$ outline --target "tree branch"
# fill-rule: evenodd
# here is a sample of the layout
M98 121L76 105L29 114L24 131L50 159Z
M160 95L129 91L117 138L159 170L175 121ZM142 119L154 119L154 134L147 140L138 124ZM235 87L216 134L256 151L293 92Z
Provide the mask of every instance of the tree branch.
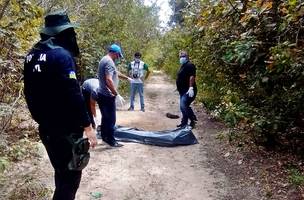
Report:
M0 13L0 21L4 15L5 11L9 4L10 0L6 0L6 1L3 6Z
M238 9L234 6L230 0L227 0L227 1L237 14L240 16L241 14Z
M0 134L3 135L3 134L7 128L8 126L9 125L14 113L14 109L17 103L20 99L22 96L22 88L21 86L19 92L18 96L12 104L10 108L10 115L2 128L1 132Z

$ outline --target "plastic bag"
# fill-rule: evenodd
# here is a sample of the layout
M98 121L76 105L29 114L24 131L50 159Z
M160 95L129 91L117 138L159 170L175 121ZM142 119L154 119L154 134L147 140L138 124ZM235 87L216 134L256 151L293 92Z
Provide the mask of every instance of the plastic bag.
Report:
M118 140L124 142L133 142L152 145L168 147L176 146L181 145L189 145L198 144L198 142L191 129L191 127L187 126L183 128L173 129L175 130L157 131L146 131L135 128L132 128L119 126L115 129L114 133L114 137Z

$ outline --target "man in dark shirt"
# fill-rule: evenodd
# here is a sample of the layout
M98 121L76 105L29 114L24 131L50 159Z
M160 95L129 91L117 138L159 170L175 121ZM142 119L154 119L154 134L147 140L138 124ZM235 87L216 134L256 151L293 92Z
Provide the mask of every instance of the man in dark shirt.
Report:
M71 24L67 15L63 12L58 12L49 14L45 17L45 26L41 31L41 40L33 47L25 58L24 69L24 92L26 101L31 114L33 118L39 125L39 135L48 153L51 163L55 170L55 191L53 196L53 200L74 200L81 178L81 170L69 167L73 157L71 140L82 138L84 132L93 148L97 143L97 139L90 122L75 71L76 65L73 57L78 55L79 51L74 30L75 25Z
M195 98L197 93L197 89L195 80L196 74L196 69L195 65L190 62L189 59L187 52L183 51L181 51L179 55L181 67L177 75L176 83L177 89L180 95L180 109L182 113L182 117L181 124L177 125L177 127L183 127L187 125L188 123L189 118L190 120L190 125L193 129L197 120L197 119L191 107L190 106L192 102L193 102Z

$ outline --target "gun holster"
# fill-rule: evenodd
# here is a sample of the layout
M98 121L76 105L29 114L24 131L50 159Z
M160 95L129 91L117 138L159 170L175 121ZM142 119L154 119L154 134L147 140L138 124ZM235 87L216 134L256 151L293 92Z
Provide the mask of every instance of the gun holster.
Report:
M76 139L71 136L68 136L67 140L71 143L72 147L72 158L68 164L68 169L74 171L80 171L86 167L89 161L90 157L89 148L90 144L89 143L88 138L80 138Z

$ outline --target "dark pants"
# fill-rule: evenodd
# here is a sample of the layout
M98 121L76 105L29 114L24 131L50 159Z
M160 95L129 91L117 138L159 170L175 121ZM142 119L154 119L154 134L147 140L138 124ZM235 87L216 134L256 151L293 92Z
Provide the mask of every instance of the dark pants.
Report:
M181 124L185 125L188 124L188 120L190 119L192 121L197 120L197 119L191 107L190 106L191 104L194 100L196 95L193 96L195 97L189 97L188 94L184 93L185 94L180 94L180 109L182 113L182 117Z
M98 103L101 113L102 117L101 126L101 136L103 140L104 141L110 144L114 142L115 142L114 133L114 129L116 122L116 110L115 97L111 97L100 94L98 94Z
M95 130L96 126L93 115L91 109L91 103L90 101L91 97L91 93L88 91L84 89L82 91L84 99L88 113L90 120L91 123L93 128L94 128Z
M55 182L55 191L53 196L53 200L74 200L78 188L81 180L81 176L82 172L80 171L72 171L68 169L68 164L72 157L72 146L68 140L67 140L65 135L69 135L69 131L64 131L58 132L61 128L59 126L57 131L51 131L51 129L46 127L42 128L40 125L39 130L41 139L46 149L51 163L55 171L55 176L54 174ZM82 132L80 128L77 132L73 131L73 134L77 134L75 138L81 138L83 134L83 130Z

